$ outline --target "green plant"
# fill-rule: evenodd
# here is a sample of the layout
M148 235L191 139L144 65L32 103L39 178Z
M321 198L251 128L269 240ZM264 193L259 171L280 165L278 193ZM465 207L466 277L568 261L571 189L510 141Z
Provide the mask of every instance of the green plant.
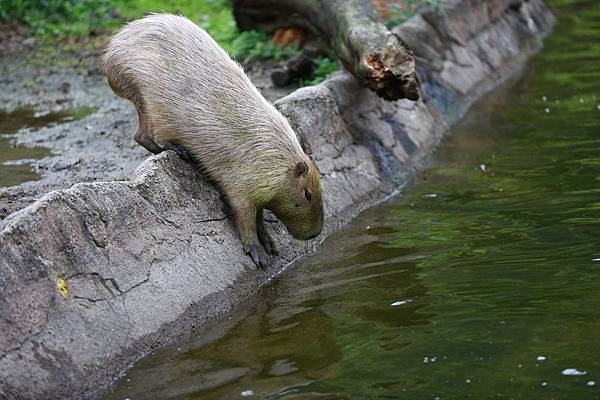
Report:
M140 18L145 14L151 12L158 13L165 12L184 15L210 33L213 38L223 46L227 46L238 34L237 28L232 13L230 0L112 0L113 5L117 8L120 14L128 20L132 20Z
M245 31L240 33L229 43L223 44L232 56L243 62L269 59L278 60L298 55L300 52L299 48L296 44L285 47L278 47L267 37L266 33L258 31Z
M1 0L0 5L0 21L14 21L22 23L30 27L34 35L41 36L63 37L68 36L81 36L88 35L92 29L106 28L114 24L111 15L112 5L109 0Z
M282 49L277 47L270 41L265 33L256 31L239 32L234 20L230 0L206 0L202 1L194 0L112 0L114 4L122 15L128 19L137 19L149 12L165 12L181 14L192 20L204 29L223 47L233 56L242 61L248 61L268 59L279 59L296 55L299 51L297 47L291 47Z
M39 62L44 63L49 58L54 63L61 63L60 53L76 51L86 45L87 38L92 32L103 31L107 33L129 20L137 19L150 12L166 12L180 14L189 18L203 28L223 47L235 58L242 62L285 59L299 54L301 49L296 45L281 48L276 46L264 32L254 31L239 32L234 20L230 0L37 0L0 0L0 21L16 21L28 26L34 36L56 43L56 39L72 37L77 40L64 41L60 46L42 46L45 51ZM333 56L315 59L316 65L314 78L304 84L317 84L333 71L339 69L339 64ZM90 41L87 46L97 45L94 41ZM79 38L86 39L80 42Z

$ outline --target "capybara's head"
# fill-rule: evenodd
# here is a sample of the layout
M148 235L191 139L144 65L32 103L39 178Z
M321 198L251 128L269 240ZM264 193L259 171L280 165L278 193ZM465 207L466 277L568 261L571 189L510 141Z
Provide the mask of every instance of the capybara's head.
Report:
M285 225L288 231L294 238L304 240L312 239L321 233L324 219L320 179L320 174L314 162L307 155L305 160L296 162L287 170L286 182L280 190L274 202L269 207Z

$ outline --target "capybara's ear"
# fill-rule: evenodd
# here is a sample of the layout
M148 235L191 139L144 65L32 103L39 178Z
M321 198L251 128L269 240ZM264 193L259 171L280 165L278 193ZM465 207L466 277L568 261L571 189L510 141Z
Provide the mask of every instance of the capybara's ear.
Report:
M298 177L305 175L308 171L308 166L305 161L301 161L297 163L294 169L294 174L297 178Z

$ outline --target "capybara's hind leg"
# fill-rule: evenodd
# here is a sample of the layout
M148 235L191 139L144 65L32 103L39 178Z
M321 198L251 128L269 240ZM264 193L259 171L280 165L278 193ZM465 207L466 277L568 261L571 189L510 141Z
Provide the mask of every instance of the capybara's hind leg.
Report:
M278 255L278 253L274 242L271 236L264 225L264 220L263 211L262 209L257 212L257 219L256 223L257 229L257 236L260 242L263 246L266 251L269 255Z
M162 152L163 150L160 146L156 144L153 138L153 135L150 129L147 117L142 107L143 106L135 105L138 113L139 121L138 127L135 133L134 138L138 143L144 147L149 151L155 154Z

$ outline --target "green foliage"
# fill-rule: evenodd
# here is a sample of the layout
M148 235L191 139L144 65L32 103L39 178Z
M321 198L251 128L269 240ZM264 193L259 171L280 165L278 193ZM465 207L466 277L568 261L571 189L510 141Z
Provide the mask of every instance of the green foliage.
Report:
M230 53L234 57L243 62L268 59L278 60L291 57L300 54L299 46L295 45L284 47L277 47L267 36L264 32L256 31L246 31L239 33L230 43L223 43L223 45Z
M324 80L328 76L334 72L340 69L340 64L338 60L333 58L325 57L323 58L319 58L315 59L316 66L313 80L318 80L317 84L318 83Z
M278 60L300 54L297 46L279 48L270 41L265 33L255 31L239 32L234 20L229 0L207 0L203 1L191 0L24 0L0 0L0 21L17 21L30 27L31 33L39 38L56 39L70 36L77 37L86 37L93 31L115 29L128 20L138 19L151 12L166 12L185 15L203 28L233 56L243 61L270 59Z
M104 31L108 33L129 20L138 19L151 12L165 12L185 15L207 31L222 46L235 58L242 62L248 62L264 60L279 60L298 55L301 51L297 45L282 48L275 45L264 32L254 31L239 32L232 14L230 0L39 0L0 0L0 21L16 21L28 26L35 37L52 41L67 37L86 38L91 32ZM339 69L339 64L333 56L315 59L316 67L313 79L302 83L306 85L314 85L324 80L327 75ZM48 47L45 55L60 62L59 52L77 50L79 44L64 44L58 47Z
M207 0L203 1L193 0L137 0L133 1L121 0L112 1L124 17L130 20L139 18L149 12L167 12L185 15L204 29L222 46L233 56L242 61L250 61L264 59L279 59L295 55L299 53L298 47L291 47L283 49L276 47L267 37L266 33L254 31L239 32L232 14L230 0Z
M114 24L111 14L113 7L109 0L1 0L0 5L0 21L15 21L25 24L31 28L33 34L37 36L79 36L88 35L92 29L101 29L109 27Z
M165 12L184 15L196 23L208 32L218 42L225 47L238 35L237 27L233 18L230 1L228 0L112 0L112 2L122 15L128 20L138 19L151 12L158 13Z
M237 28L232 16L229 0L208 0L204 1L188 0L168 0L164 1L150 0L0 0L0 21L14 21L22 23L30 27L34 36L51 38L71 36L80 37L89 35L91 31L115 29L128 20L140 18L145 14L151 12L166 12L182 14L193 20L209 32L218 41L222 43L230 43L237 35Z
M203 1L193 0L136 0L132 1L124 0L113 0L113 3L124 17L129 20L140 18L147 12L166 12L185 15L204 29L222 46L234 57L242 61L251 61L265 59L280 59L298 54L299 50L296 46L282 49L275 46L267 37L266 33L254 31L239 32L232 14L230 0L207 0Z

